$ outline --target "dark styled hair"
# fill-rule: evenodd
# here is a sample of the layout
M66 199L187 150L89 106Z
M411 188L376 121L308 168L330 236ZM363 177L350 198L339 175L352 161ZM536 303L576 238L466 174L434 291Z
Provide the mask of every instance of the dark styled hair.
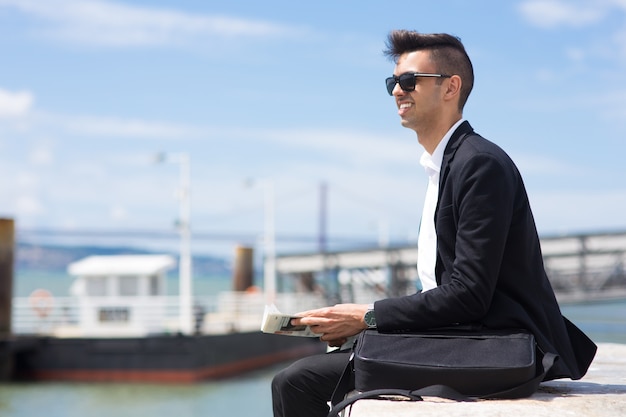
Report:
M401 30L394 30L389 34L384 53L396 63L402 54L422 50L426 50L430 52L430 60L436 65L436 71L443 74L460 76L462 83L459 102L459 109L461 112L466 102L474 85L474 76L472 63L464 47L459 38L448 34L423 34L415 31Z

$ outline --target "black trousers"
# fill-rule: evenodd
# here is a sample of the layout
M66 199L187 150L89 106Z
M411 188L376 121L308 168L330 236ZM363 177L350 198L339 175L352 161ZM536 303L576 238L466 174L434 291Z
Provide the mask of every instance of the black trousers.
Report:
M326 417L329 411L328 403L339 380L349 360L351 350L337 350L329 353L310 356L298 360L274 376L272 383L272 393L274 417Z

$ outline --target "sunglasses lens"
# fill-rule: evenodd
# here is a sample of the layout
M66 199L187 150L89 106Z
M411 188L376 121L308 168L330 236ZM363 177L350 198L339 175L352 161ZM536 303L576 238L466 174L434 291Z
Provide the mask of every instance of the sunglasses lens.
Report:
M415 90L416 82L416 77L412 74L404 74L398 77L398 82L402 90L408 92L413 91Z
M386 78L386 87L389 94L390 95L392 95L393 90L395 87L396 83L396 79L393 77L388 77L390 78Z
M386 78L386 85L389 95L393 95L393 91L395 87L396 83L399 84L401 89L406 92L410 92L415 90L416 82L416 77L412 74L403 74L398 77L392 77Z

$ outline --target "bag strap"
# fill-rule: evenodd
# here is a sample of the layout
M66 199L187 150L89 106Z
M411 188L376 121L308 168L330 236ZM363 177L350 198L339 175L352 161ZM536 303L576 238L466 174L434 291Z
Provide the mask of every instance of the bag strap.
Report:
M503 399L529 397L535 392L549 370L551 369L558 357L555 353L547 353L543 355L542 364L543 371L530 380L519 385L505 390L476 397L471 397L460 393L451 387L444 385L433 385L415 390L389 389L382 389L366 391L341 400L350 391L349 384L352 372L352 364L353 354L343 373L331 399L332 408L327 417L338 417L340 412L360 399L381 399L383 396L390 395L402 396L408 398L412 401L423 401L422 396L433 396L463 402L471 402L478 398Z
M542 359L542 372L530 380L517 386L498 392L482 396L480 398L510 399L511 398L523 398L531 396L536 391L548 372L552 367L558 358L557 354L551 353L545 353Z
M418 395L414 391L398 389L378 389L376 390L372 390L352 395L333 406L328 415L328 417L338 417L340 412L360 399L383 399L383 397L392 395L405 397L412 401L423 401L422 397Z
M333 407L338 404L344 400L347 393L351 391L353 385L351 382L353 379L353 362L355 354L353 350L338 382L331 397L331 403Z

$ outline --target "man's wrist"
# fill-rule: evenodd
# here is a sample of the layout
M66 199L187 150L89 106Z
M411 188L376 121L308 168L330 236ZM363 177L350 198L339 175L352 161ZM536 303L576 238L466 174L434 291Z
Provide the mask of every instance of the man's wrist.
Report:
M368 309L365 313L363 319L368 329L373 329L377 328L376 315L375 317L374 304L369 304Z

